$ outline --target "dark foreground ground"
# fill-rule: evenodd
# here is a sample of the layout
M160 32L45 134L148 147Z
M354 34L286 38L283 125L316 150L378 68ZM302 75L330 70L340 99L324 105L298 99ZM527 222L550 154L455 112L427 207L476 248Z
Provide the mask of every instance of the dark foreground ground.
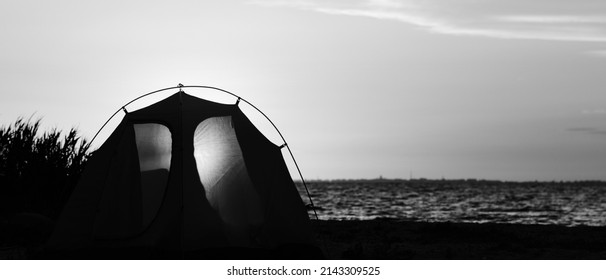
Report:
M439 259L504 259L579 259L584 260L597 259L606 260L606 227L572 227L536 225L487 224L434 223L408 222L384 219L365 221L312 221L317 241L327 259ZM0 259L34 259L50 233L49 226L40 222L21 225L4 221L0 226Z
M407 222L381 219L366 221L314 221L314 227L318 241L328 259L480 259L580 259L584 260L597 259L606 260L606 227L567 227L548 225L477 224Z

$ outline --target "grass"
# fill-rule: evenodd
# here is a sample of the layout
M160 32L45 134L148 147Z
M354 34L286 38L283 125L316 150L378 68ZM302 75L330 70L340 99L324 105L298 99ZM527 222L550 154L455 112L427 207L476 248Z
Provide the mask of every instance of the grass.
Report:
M70 195L89 156L90 143L80 136L77 130L73 128L65 134L55 129L40 133L41 120L26 120L20 117L11 125L0 127L0 215L7 216L12 214L24 212L40 214L55 220Z

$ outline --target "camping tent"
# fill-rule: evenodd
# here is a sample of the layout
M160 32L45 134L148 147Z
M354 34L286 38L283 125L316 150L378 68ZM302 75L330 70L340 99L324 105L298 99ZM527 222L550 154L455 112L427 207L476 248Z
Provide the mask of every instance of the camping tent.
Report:
M233 248L271 252L286 248L301 248L311 244L310 221L305 207L285 164L280 147L272 143L253 125L236 104L221 104L193 97L180 90L169 97L147 107L128 113L102 146L93 154L59 219L47 246L50 252L141 252L162 258L181 258L193 253L205 252L204 257L232 258L249 257L240 255L227 256L226 252L244 252ZM297 257L297 252L281 250L291 257ZM100 258L121 258L127 255L109 256ZM137 253L136 258L146 258Z

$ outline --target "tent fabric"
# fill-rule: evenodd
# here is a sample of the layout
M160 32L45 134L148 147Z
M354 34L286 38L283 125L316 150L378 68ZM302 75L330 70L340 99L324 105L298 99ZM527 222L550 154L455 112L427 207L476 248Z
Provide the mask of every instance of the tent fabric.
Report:
M47 245L48 250L78 250L90 248L147 248L151 250L171 252L191 252L204 249L236 247L269 249L290 244L311 244L311 233L309 217L288 171L279 147L268 140L250 121L236 105L220 104L193 97L181 91L161 101L136 111L128 113L103 145L93 154L61 216Z

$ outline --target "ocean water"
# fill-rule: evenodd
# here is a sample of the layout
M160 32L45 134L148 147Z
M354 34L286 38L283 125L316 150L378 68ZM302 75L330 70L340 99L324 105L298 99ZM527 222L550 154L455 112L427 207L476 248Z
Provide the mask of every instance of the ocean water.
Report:
M554 183L507 183L495 181L485 181L465 180L455 181L406 180L402 181L351 181L329 182L308 182L307 185L314 203L318 217L323 220L360 220L380 218L388 218L412 221L440 222L503 223L528 224L549 224L569 226L606 226L606 184L602 182ZM302 184L298 184L300 193L306 203L309 202ZM314 215L310 209L310 215Z

